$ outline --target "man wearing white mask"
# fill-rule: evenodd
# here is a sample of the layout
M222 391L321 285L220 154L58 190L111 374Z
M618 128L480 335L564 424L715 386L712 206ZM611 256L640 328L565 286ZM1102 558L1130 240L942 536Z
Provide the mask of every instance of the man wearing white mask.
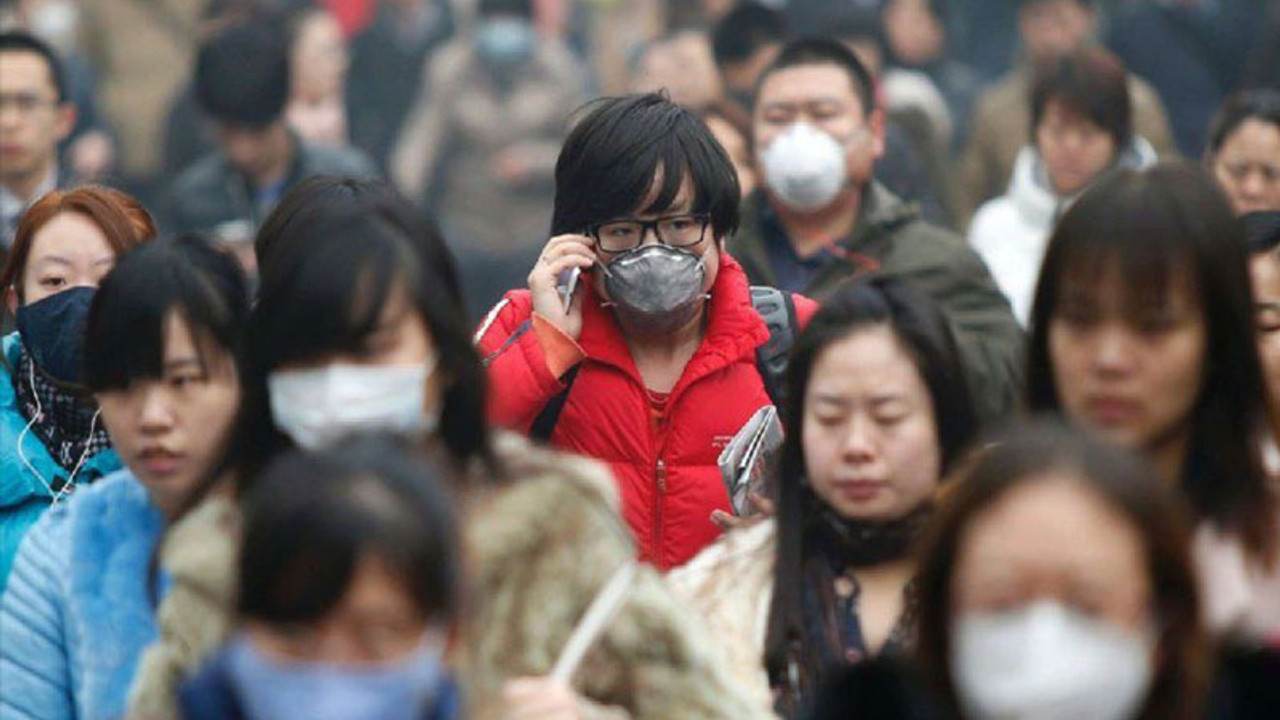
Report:
M755 159L764 188L747 199L739 232L729 243L729 252L740 261L752 283L797 292L819 300L844 279L872 272L904 277L937 302L956 332L970 385L984 422L1004 417L1016 406L1020 392L1019 360L1023 339L1016 321L982 261L959 236L924 222L916 206L898 198L872 179L874 166L884 149L884 113L875 103L872 77L848 48L834 40L810 38L790 42L760 78L753 110Z

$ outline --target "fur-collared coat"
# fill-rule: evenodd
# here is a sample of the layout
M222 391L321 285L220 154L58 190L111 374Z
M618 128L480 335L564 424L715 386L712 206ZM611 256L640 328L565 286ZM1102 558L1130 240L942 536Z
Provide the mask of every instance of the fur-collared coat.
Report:
M465 545L470 573L462 638L453 663L469 708L467 718L498 719L495 704L504 682L520 676L548 674L588 605L614 572L637 553L620 514L614 484L604 467L592 461L538 448L511 434L498 438L498 454L514 483L476 492L466 503ZM772 717L754 710L735 691L704 628L670 592L665 579L647 567L639 573L618 616L585 658L571 684L587 699L581 710L586 720L734 720ZM194 633L213 618L228 616L229 587L210 593L219 574L229 579L234 548L230 546L222 564L204 559L200 592L183 593L178 586L196 579L184 568L191 560L166 548L165 560L175 586L159 611L164 644L180 643L182 649L160 665L162 678L139 673L130 718L172 718L174 684L192 673L218 644Z

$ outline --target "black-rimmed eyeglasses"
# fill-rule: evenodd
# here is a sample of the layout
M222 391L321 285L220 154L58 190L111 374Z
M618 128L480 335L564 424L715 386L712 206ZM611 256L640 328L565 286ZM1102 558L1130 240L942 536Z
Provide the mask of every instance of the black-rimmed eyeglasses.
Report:
M624 218L597 224L588 228L588 232L596 241L601 250L611 253L620 253L640 246L649 230L653 230L658 240L668 246L682 248L694 246L703 240L710 218L709 214L685 214L661 217L651 220Z

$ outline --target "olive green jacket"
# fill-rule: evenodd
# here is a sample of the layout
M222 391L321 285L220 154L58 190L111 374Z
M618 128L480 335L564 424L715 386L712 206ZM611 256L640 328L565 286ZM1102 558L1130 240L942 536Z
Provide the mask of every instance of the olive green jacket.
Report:
M865 190L858 222L851 233L836 243L846 251L844 258L832 258L800 292L820 302L844 279L874 271L886 276L903 278L936 301L954 330L981 422L986 425L1007 418L1017 409L1021 396L1024 335L1009 306L979 256L956 233L925 223L914 204L904 202L874 181ZM776 278L768 257L761 214L766 198L759 192L745 201L740 229L728 242L729 253L743 265L753 285L776 285Z

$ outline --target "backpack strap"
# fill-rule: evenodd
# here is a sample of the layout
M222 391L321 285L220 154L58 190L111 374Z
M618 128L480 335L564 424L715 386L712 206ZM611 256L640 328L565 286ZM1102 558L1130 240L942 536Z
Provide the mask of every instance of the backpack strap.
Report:
M794 301L790 293L771 287L753 285L750 289L752 306L759 313L769 330L769 340L756 350L756 364L770 399L780 408L785 400L785 378L791 349L795 342L797 323ZM549 442L563 410L580 368L580 364L571 368L562 379L565 388L547 402L530 427L529 438L542 443Z
M752 305L765 323L769 331L769 340L756 350L756 363L768 394L775 405L781 408L786 399L785 379L790 353L797 335L797 321L794 300L791 294L773 287L761 286L751 286L750 291Z
M536 418L530 428L529 435L530 439L544 444L549 442L566 403L570 392L578 374L581 363L570 368L561 379L565 386L562 391L550 399Z

